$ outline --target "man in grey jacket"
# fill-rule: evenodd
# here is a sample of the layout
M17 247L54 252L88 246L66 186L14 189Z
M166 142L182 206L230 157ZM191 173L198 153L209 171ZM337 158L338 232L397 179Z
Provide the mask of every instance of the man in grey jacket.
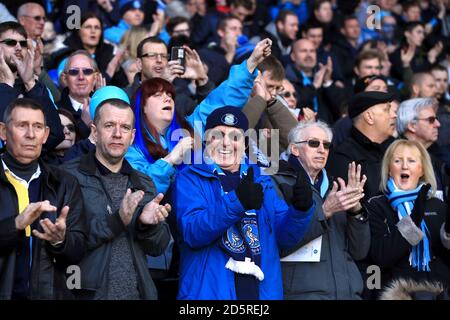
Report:
M363 282L354 260L364 259L367 254L370 246L370 232L365 211L359 202L363 197L363 187L367 178L361 175L361 167L351 163L348 168L348 180L347 184L340 178L333 182L330 191L328 178L324 168L327 160L332 138L332 132L325 122L301 121L289 134L289 156L288 161L281 161L279 171L273 178L276 183L279 194L283 196L287 203L291 203L292 195L292 187L296 180L297 175L307 173L313 186L313 199L317 205L308 230L302 240L294 248L281 253L284 294L285 299L341 300L360 299L363 289Z
M170 232L168 226L164 221L171 209L169 205L159 205L164 195L159 193L155 198L155 187L153 181L147 176L133 169L134 168L123 158L134 138L134 114L128 103L121 99L106 99L99 104L95 111L94 122L91 127L96 146L95 152L91 152L66 164L66 170L77 178L80 184L85 206L89 230L88 253L81 263L81 290L78 291L80 298L117 300L156 299L157 295L155 286L148 271L145 254L156 256L164 251L170 241ZM103 96L101 90L109 90L109 96L127 96L123 93L111 95L111 88L104 87L96 92L91 100L96 101L95 95ZM122 90L114 86L114 90Z

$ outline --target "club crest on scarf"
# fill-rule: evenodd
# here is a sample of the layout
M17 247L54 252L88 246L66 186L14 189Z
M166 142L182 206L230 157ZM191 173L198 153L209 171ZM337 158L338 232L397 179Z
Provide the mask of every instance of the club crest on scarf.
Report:
M256 255L260 254L261 250L259 239L258 226L255 216L243 218L238 224L234 225L228 229L226 233L222 237L222 243L224 247L230 252L236 254L241 254L245 253L246 249L246 244L250 248L252 255Z

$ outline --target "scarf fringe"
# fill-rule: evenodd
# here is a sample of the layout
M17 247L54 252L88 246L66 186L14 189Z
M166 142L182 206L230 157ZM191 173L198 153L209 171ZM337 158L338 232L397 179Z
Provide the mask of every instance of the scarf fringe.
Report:
M245 258L245 261L237 261L230 257L228 261L225 266L225 268L230 270L236 273L243 274L249 274L255 276L261 282L264 278L264 274L260 268L255 263L250 260L250 258Z

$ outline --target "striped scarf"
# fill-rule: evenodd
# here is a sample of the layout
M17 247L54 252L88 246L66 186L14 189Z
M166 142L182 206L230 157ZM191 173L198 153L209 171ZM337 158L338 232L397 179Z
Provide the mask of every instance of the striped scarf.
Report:
M423 184L420 184L416 189L405 191L398 189L392 178L389 178L387 185L388 194L386 195L392 208L397 211L399 219L401 219L411 214L414 206L414 202L418 195L418 193ZM429 265L430 259L430 244L429 240L430 234L426 224L423 219L420 226L424 236L422 240L417 245L412 247L409 259L410 264L413 268L417 268L417 271L430 271Z

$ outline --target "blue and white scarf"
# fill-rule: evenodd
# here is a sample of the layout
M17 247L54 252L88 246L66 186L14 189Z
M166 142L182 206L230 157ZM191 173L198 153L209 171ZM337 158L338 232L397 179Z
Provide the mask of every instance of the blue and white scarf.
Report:
M413 210L415 200L423 184L420 184L415 190L404 191L397 188L392 178L390 178L387 183L387 188L388 192L386 195L392 208L397 211L400 220L405 217L411 214ZM424 235L423 239L415 246L413 246L409 257L410 265L420 271L430 271L429 265L430 259L430 244L429 240L430 234L426 224L424 220L421 221L421 229Z
M319 191L321 198L324 199L329 189L329 181L327 173L324 167L323 169L322 169L317 178L317 182L313 181L313 180L304 168L300 161L299 162L298 158L291 154L292 155L289 155L288 161L297 171L300 170L304 170L307 174L310 180L311 185L318 191Z
M264 278L264 274L260 268L261 264L261 245L259 239L259 230L257 214L256 210L252 209L253 210L247 210L242 218L236 223L228 228L219 241L219 245L230 258L237 262L248 262L245 264L235 264L227 263L226 268L238 273L247 274L253 274L258 280L262 281ZM244 161L240 167L240 179L247 175L247 170L249 167ZM219 176L224 176L225 174L217 164L213 164L214 170L213 172ZM221 194L222 196L227 193L221 184Z

